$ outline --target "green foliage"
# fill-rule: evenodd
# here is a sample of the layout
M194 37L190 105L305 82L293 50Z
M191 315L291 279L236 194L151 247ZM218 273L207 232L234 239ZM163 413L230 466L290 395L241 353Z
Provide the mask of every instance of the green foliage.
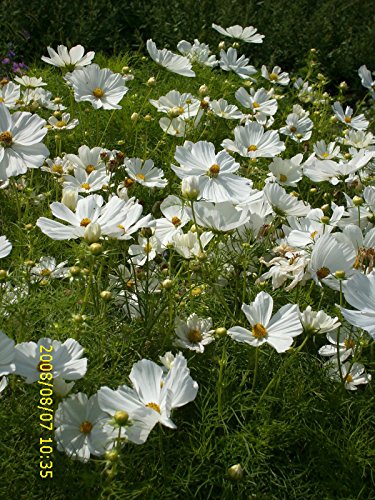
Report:
M371 69L375 69L375 57L372 44L375 15L372 2L357 0L344 1L338 0L321 1L301 0L290 2L283 0L242 0L230 3L226 0L219 0L213 5L211 1L171 0L167 4L159 0L99 1L85 0L78 2L59 2L55 0L29 0L26 10L24 0L3 0L0 12L0 23L3 40L15 42L28 62L44 54L48 45L55 47L60 43L71 45L80 43L90 50L103 51L108 54L122 52L130 47L138 49L147 38L152 38L160 45L166 44L173 50L180 39L191 41L196 37L207 43L215 50L221 36L210 27L213 22L225 27L235 24L255 26L266 37L262 45L253 45L246 50L257 67L263 64L276 64L287 70L295 70L300 66L305 54L313 47L319 51L324 71L335 85L345 79L355 92L360 86L356 72L360 65L365 64Z

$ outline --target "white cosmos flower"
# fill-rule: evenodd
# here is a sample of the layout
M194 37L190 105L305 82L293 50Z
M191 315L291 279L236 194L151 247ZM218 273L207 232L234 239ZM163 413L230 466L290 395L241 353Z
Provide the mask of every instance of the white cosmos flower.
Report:
M180 163L179 167L172 165L172 169L180 179L196 175L199 179L199 187L200 195L203 199L214 202L229 201L238 202L243 201L249 198L252 192L252 182L245 178L236 175L235 173L241 166L224 150L216 154L214 145L206 141L201 141L194 143L186 140L183 146L177 146L175 155L175 159Z
M237 106L229 104L225 99L221 98L217 100L210 101L209 105L210 109L215 115L226 119L235 120L243 118L243 113L239 110Z
M355 362L352 365L348 362L346 362L341 365L341 373L344 381L344 385L347 390L357 390L357 386L362 384L366 384L370 382L372 378L370 374L365 373L365 367L360 363ZM333 362L332 367L330 371L330 377L337 381L341 380L339 368L337 362Z
M63 45L59 45L57 48L57 52L50 47L46 47L50 57L42 56L42 60L47 63L57 67L64 68L71 70L75 68L80 68L85 66L90 65L95 55L95 52L88 52L84 54L85 50L83 46L79 45L73 47L68 51L67 47Z
M95 192L100 190L109 185L110 176L106 174L106 170L94 170L90 173L87 173L84 169L77 167L74 171L74 175L63 175L63 187L65 190L70 189L76 190L77 192L86 194Z
M164 96L162 96L157 100L150 99L150 103L157 108L158 111L168 114L170 119L176 118L189 119L196 117L200 110L201 101L189 93L184 93L182 94L176 90L171 90Z
M117 429L110 425L108 415L100 409L98 402L98 395L96 394L89 398L83 393L76 393L60 403L55 414L55 438L57 442L57 449L66 453L70 458L85 462L89 460L91 455L100 456L113 447L115 440L118 435Z
M229 201L214 204L209 202L202 201L194 204L194 208L197 224L203 227L216 231L227 232L238 228L247 223L250 217L247 210L242 207L236 207ZM188 212L192 217L190 208Z
M247 43L262 43L263 41L264 35L257 33L257 29L252 26L250 26L243 28L239 25L235 25L227 28L224 28L219 25L213 23L211 27L221 34L228 37L237 39Z
M42 77L31 77L27 75L22 75L24 76L19 76L14 78L15 81L21 85L27 88L36 88L40 87L45 86L48 84L44 82L43 81Z
M310 210L310 206L306 204L301 200L299 200L294 196L288 194L283 187L276 183L267 183L264 189L264 193L269 203L272 207L275 213L282 215L299 216L301 217L307 215Z
M12 245L9 241L6 236L0 236L0 258L4 258L9 255L12 249Z
M15 109L17 106L20 99L20 86L16 85L10 81L6 85L2 86L0 84L0 102L4 104L8 109Z
M155 167L152 159L143 160L139 158L130 158L125 160L124 165L129 177L139 184L140 184L146 187L155 188L153 187L163 188L169 183L164 177L164 173L162 169Z
M339 223L344 213L344 207L340 206L333 206L333 212L331 217L325 216L321 209L311 209L304 218L290 217L287 218L289 227L283 225L283 230L285 234L287 243L291 246L297 248L305 248L317 241L318 238L325 234L331 233L333 230Z
M136 432L136 425L127 426L125 431L129 440L138 444L144 443L153 427L159 422L168 427L175 430L176 426L170 417L172 409L182 406L194 400L198 390L198 384L191 378L185 357L180 353L175 357L171 368L166 375L162 367L151 361L144 358L133 366L129 377L133 385L133 389L125 385L121 386L115 391L103 386L98 393L100 407L113 417L117 411L122 410L129 414L130 424L135 415L140 414L143 418L144 424L140 432Z
M299 312L298 305L292 304L288 304L280 308L278 312L272 317L273 303L272 297L267 292L260 292L252 303L242 305L242 310L251 326L251 331L240 326L231 327L228 331L228 335L238 342L243 342L255 347L258 347L265 343L267 343L274 347L279 354L289 349L293 342L293 338L301 334L303 330L299 317Z
M296 142L300 142L307 141L312 135L313 122L307 115L301 116L294 112L287 116L286 122L286 126L280 128L280 133L288 136Z
M254 66L248 65L249 59L243 55L239 57L237 55L237 50L231 47L226 52L223 50L220 51L220 57L219 64L221 69L225 71L232 71L236 73L240 78L244 79L248 79L252 75L256 73L257 71Z
M274 158L271 163L268 167L272 175L277 182L281 185L295 187L302 178L302 168L301 163L303 159L303 154L298 154L290 159L282 159L278 157Z
M289 85L288 84L290 80L288 73L284 72L281 72L281 68L278 66L274 66L271 72L269 72L266 66L262 64L261 71L262 77L269 81L273 84L285 85Z
M85 375L87 368L87 358L82 358L84 350L82 346L75 340L71 338L67 340L63 343L57 340L53 340L49 338L40 338L37 343L33 342L26 342L15 345L15 356L16 374L25 378L25 382L29 384L39 380L41 371L38 369L41 363L40 358L40 346L45 346L49 352L51 345L53 349L49 354L54 358L51 362L52 368L50 372L54 378L59 376L65 380L76 380L80 379Z
M321 356L332 358L328 362L336 361L338 355L341 363L347 360L354 352L357 343L359 339L354 336L348 332L344 331L341 329L338 331L328 331L326 337L330 344L323 345L318 351Z
M113 229L109 234L110 237L115 238L121 240L127 240L132 239L132 234L144 227L148 227L152 216L151 214L141 217L143 210L143 206L137 202L136 202L134 198L129 199L124 207L123 213L123 217L120 224L113 228Z
M89 101L95 109L102 108L106 110L115 109L122 109L119 103L129 89L125 85L125 79L120 73L113 73L110 69L106 68L101 69L97 64L93 64L84 68L76 70L66 75L65 78L73 88L76 102Z
M183 202L177 197L173 195L169 195L161 204L160 209L164 217L162 218L156 219L150 222L149 226L155 228L155 236L163 246L165 246L172 242L174 235L181 231L179 230L185 226L190 219Z
M195 39L193 44L184 40L177 43L177 48L182 55L187 57L191 62L195 62L202 65L210 67L215 67L218 63L215 55L211 55L211 52L208 45L200 42L198 39Z
M340 154L340 146L336 146L336 142L330 142L328 145L324 140L320 140L313 145L315 155L320 159L323 160L331 160L339 156Z
M154 260L157 254L161 252L161 245L158 239L154 236L147 238L138 235L138 244L134 244L129 247L129 254L131 258L132 263L138 266L142 266L147 262Z
M256 114L260 113L267 116L273 116L277 111L278 105L276 99L273 98L273 91L267 91L263 88L256 90L252 88L249 93L245 88L241 87L235 92L235 96L238 101L246 108L251 108L252 113Z
M366 66L367 65L362 65L358 70L358 74L361 80L362 85L369 90L370 90L371 95L375 100L375 80L371 72Z
M313 274L314 281L318 284L322 283L336 290L340 288L339 280L343 281L343 287L346 280L357 271L353 268L357 254L352 245L348 242L340 238L341 234L331 234L327 233L320 237L314 247L311 256L310 268Z
M332 160L320 160L312 156L305 162L304 169L304 175L305 175L315 182L329 181L333 185L337 185L341 180L347 176L355 173L369 163L375 155L375 151L370 151L363 149L356 153L350 161L338 163Z
M175 330L177 337L174 343L176 346L189 349L203 354L205 346L214 341L214 331L212 328L212 322L211 318L204 319L199 317L193 312L185 321L180 318L176 318L175 325Z
M69 276L69 268L65 267L68 261L61 262L60 264L56 264L56 259L53 257L41 257L38 264L31 268L30 273L33 280L34 281L45 279L55 279L64 278Z
M309 333L317 334L321 334L329 332L338 328L341 324L337 316L333 318L326 314L323 310L315 311L312 310L311 306L308 306L300 315L300 320L302 324L305 331Z
M41 142L48 130L45 127L46 121L41 118L37 115L26 112L16 112L11 115L9 111L3 103L0 103L0 180L7 180L9 177L18 175L26 172L28 168L36 168L42 165L49 152L45 145Z
M15 342L6 335L0 330L0 376L6 375L15 372L16 367L15 362Z
M343 144L357 148L357 149L370 148L375 145L375 136L371 132L367 132L362 130L357 130L351 129L347 131L347 132L342 140L341 140Z
M285 257L283 256L279 256L272 259L268 262L261 258L260 261L265 265L270 268L267 272L261 275L256 281L257 284L267 279L272 279L272 286L274 290L284 285L288 279L292 280L289 285L283 288L287 292L291 290L300 283L306 282L309 277L309 274L306 269L309 261L306 255L302 252L295 253L288 252Z
M241 156L249 158L266 157L271 158L278 155L285 150L285 144L281 141L277 131L264 131L264 127L258 123L254 122L249 122L242 126L237 126L234 130L234 141L226 138L221 145L227 149L239 153Z
M68 113L63 113L60 119L58 119L54 116L51 116L48 120L49 125L55 130L71 130L76 127L79 123L79 119L74 119L70 120L70 114Z
M173 136L180 137L184 137L188 128L187 123L185 120L179 117L172 119L164 117L159 120L159 124L163 131L168 134Z
M338 102L335 102L332 108L337 119L343 123L347 126L355 129L356 130L364 130L368 128L369 122L365 118L363 114L361 114L356 117L352 117L353 113L353 109L351 107L347 106L344 112L342 105Z
M28 106L34 109L39 107L48 109L54 111L62 111L67 108L60 102L54 102L53 97L51 92L39 87L36 88L26 88L23 92L21 96L21 100L24 106Z
M352 310L341 308L340 309L345 319L351 324L368 332L374 340L375 338L375 271L372 271L370 274L366 275L359 273L351 277L343 286L343 288L345 299L349 304L357 310Z
M61 202L53 202L50 206L53 215L68 224L65 224L43 217L38 218L36 225L42 230L42 232L53 239L60 240L68 240L83 237L87 228L91 223L95 223L99 224L101 230L101 234L106 235L111 234L114 228L123 221L127 207L126 202L115 196L110 199L108 203L103 206L104 201L102 197L98 195L90 195L85 198L79 199L74 212Z
M95 147L91 149L86 145L81 145L78 150L78 155L72 154L67 154L66 157L67 160L76 167L80 168L86 171L87 174L89 174L95 170L105 170L105 164L101 156L104 151L101 147Z
M201 245L199 243L198 236L196 232L189 231L189 232L185 234L180 231L172 236L172 242L176 251L183 257L187 259L191 259L200 255L201 255L201 247L204 249L214 236L213 232L205 232L201 233L199 237Z
M161 50L157 49L156 45L152 39L148 39L146 44L148 52L150 56L155 62L159 64L163 67L172 72L183 76L190 77L195 77L195 72L190 68L192 67L191 63L187 57L177 55L170 51L165 48Z

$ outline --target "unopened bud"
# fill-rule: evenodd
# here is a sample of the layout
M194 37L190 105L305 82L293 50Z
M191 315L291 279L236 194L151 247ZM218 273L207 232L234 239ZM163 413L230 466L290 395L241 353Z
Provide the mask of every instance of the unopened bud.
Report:
M181 185L181 190L182 196L190 200L196 200L198 197L200 193L199 184L199 178L196 176L190 176L183 179Z
M131 120L135 122L136 120L137 122L140 116L137 112L133 112L130 118Z
M355 206L361 206L364 202L363 198L358 196L354 196L352 201Z
M68 208L73 211L75 210L77 205L78 199L78 191L73 189L64 189L63 192L62 199L62 203Z
M90 252L94 255L99 255L102 251L103 248L101 244L99 243L93 243L89 246Z
M130 70L129 66L123 66L121 71L122 71L123 74L128 74Z
M232 479L237 481L242 479L243 477L243 469L241 465L240 464L236 464L228 468L228 473L231 478Z
M100 293L100 297L105 301L109 301L112 297L112 292L108 290L105 290Z
M70 272L71 276L76 276L80 274L80 268L77 266L74 266L70 267Z
M95 243L99 241L101 234L101 227L99 223L95 223L91 222L85 229L84 234L84 239L89 243Z
M330 220L331 219L327 216L322 216L320 220L321 223L324 224L329 224Z
M119 458L120 455L118 451L119 450L113 449L109 451L105 451L104 458L110 462L116 462Z
M120 426L123 426L127 424L129 420L129 415L126 411L120 410L119 410L115 412L114 417L115 422Z
M206 84L200 86L198 92L201 96L205 96L207 95L209 90Z
M165 290L170 290L173 286L173 281L170 279L165 279L161 284L162 288L167 289Z
M226 42L222 41L218 44L218 48L221 49L225 49L225 43Z
M345 279L345 271L341 270L339 270L334 273L334 274L336 278L341 280L344 279Z
M215 334L216 336L221 337L225 336L227 333L227 329L223 327L218 327L217 329L216 327Z
M0 280L5 280L7 278L8 274L8 272L6 270L2 269L0 269Z
M147 82L147 85L151 87L156 85L156 81L155 77L150 77Z
M144 116L144 120L147 122L148 122L152 121L153 117L149 114L148 114Z

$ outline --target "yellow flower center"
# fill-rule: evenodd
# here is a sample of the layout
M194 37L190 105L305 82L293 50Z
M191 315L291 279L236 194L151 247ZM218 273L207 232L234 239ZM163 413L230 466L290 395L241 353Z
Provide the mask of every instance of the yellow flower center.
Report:
M57 121L55 124L55 127L61 128L67 126L67 122L63 120L59 120L61 121Z
M40 271L40 275L43 276L47 277L51 275L51 271L49 269L45 268Z
M252 152L257 150L257 146L255 145L252 145L248 146L247 150L248 152Z
M189 331L187 335L187 339L192 343L199 343L203 338L201 332L197 329L193 329Z
M290 129L291 132L294 133L297 131L297 128L293 126L291 126Z
M317 276L319 280L321 280L325 278L330 274L330 270L326 267L321 267L317 272Z
M278 75L276 73L272 72L269 76L269 79L272 81L277 81L278 79Z
M152 246L150 242L149 242L145 244L143 248L145 252L146 254L147 252L147 254L151 252L152 248Z
M80 432L84 434L88 434L92 431L93 425L92 423L88 421L84 421L80 426Z
M2 97L0 97L0 102L4 102L4 98Z
M328 154L330 153L326 152L321 155L322 157L326 158L330 155Z
M220 166L218 164L213 164L210 168L209 167L208 176L213 177L217 177L220 171Z
M4 147L4 148L9 147L11 146L13 142L13 138L11 133L10 131L6 131L1 133L0 134L0 145Z
M136 173L136 178L143 181L145 180L145 176L143 174L139 173L137 175Z
M127 188L131 187L134 183L134 180L133 180L130 178L126 178L123 183L126 188Z
M351 123L352 120L351 117L347 116L346 115L344 119L345 123Z
M81 186L83 189L88 190L89 190L91 186L90 185L89 183L82 183Z
M253 102L252 104L253 108L257 109L258 108L260 107L260 104L256 102Z
M351 374L347 374L345 378L345 382L349 383L353 381L353 378Z
M97 98L100 98L104 96L104 90L98 87L96 88L94 88L92 92L93 96Z
M60 165L54 164L51 168L51 170L52 172L61 174L63 173L63 169L62 165Z
M252 327L252 334L254 338L260 339L265 338L267 335L267 331L265 327L262 324L258 323Z
M92 221L88 218L83 218L80 223L80 226L87 227L91 222Z
M288 178L287 177L286 175L282 174L280 174L280 182L286 182Z
M318 233L317 229L316 231L314 231L311 233L310 234L311 239L314 239L315 237Z
M351 349L355 347L355 343L353 339L345 339L344 342L345 347L347 350Z
M145 406L152 409L153 410L159 413L160 415L161 411L160 406L157 404L153 402L151 402L145 405Z
M85 170L87 174L88 173L89 174L95 170L95 166L91 164L90 164L88 165L87 165Z
M171 221L174 226L176 226L176 227L181 225L181 221L177 216L173 216L175 217L172 217Z

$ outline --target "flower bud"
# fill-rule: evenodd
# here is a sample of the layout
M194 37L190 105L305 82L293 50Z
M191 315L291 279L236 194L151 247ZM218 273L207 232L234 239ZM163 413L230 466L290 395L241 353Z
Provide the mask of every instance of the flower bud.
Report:
M129 415L126 411L120 410L119 410L115 412L114 417L115 422L120 426L123 426L127 424L129 420Z
M119 454L118 450L114 449L111 450L107 451L106 451L104 455L104 458L110 462L114 462L118 460L120 455Z
M321 223L324 224L329 224L330 220L331 219L327 216L322 216L320 220Z
M222 41L218 44L218 48L221 49L225 49L225 43L226 42Z
M76 276L80 274L80 268L77 266L74 266L70 267L70 272L71 276Z
M200 86L198 92L201 96L205 96L207 95L209 90L207 84L206 86L205 84Z
M218 327L217 329L216 327L215 334L216 336L221 337L225 336L227 333L227 329L223 327Z
M150 77L147 82L147 85L151 87L156 85L156 81L155 77Z
M320 207L323 212L325 212L329 210L330 206L327 204L325 204Z
M341 280L344 279L345 279L345 271L341 270L339 270L334 273L336 278Z
M138 120L140 116L137 112L133 112L130 118L131 120L135 122L136 121Z
M241 465L240 464L236 464L228 468L228 473L231 478L232 479L237 481L242 479L243 477L243 469Z
M8 272L6 270L2 269L0 269L0 280L5 280L7 278L8 274Z
M347 90L348 88L348 84L344 81L339 84L339 88L342 90Z
M144 120L147 122L153 121L151 120L153 119L152 115L148 114L144 116Z
M165 279L161 284L162 288L167 289L165 290L170 290L173 286L173 281L170 279Z
M122 71L123 74L128 74L130 70L129 66L123 66L121 71Z
M190 200L196 200L198 197L200 193L199 184L199 178L196 176L190 176L183 179L181 185L181 190L182 196Z
M76 208L78 200L78 191L73 189L64 189L63 192L62 199L62 203L71 210L74 211Z
M238 49L240 46L241 45L237 42L233 42L232 45L232 46L234 49Z
M84 238L89 244L98 242L100 238L101 234L101 227L99 223L91 222L93 223L89 223L84 232Z
M353 204L358 207L359 206L361 206L364 202L363 198L358 196L354 196L352 202L353 200Z
M103 290L105 291L100 292L100 297L105 301L109 301L112 297L112 292L108 290Z
M103 248L101 244L99 243L93 243L89 246L90 252L94 255L99 255L102 251Z

